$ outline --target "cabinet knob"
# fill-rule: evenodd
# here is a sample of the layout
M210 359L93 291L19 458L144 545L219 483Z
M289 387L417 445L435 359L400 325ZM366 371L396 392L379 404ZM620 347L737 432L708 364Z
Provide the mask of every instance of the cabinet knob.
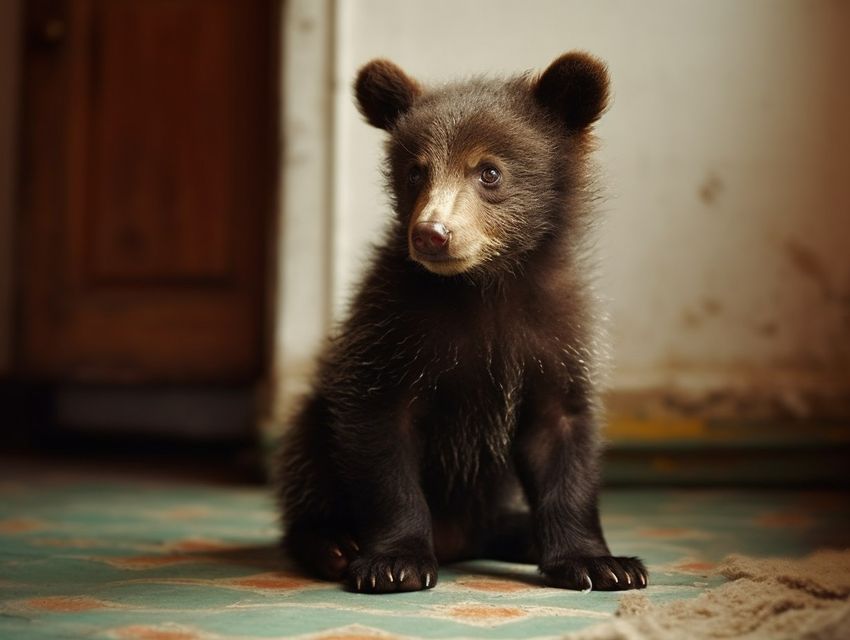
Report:
M55 46L59 44L64 40L67 30L67 26L65 20L58 18L49 18L44 21L40 27L38 35L42 43L46 45Z

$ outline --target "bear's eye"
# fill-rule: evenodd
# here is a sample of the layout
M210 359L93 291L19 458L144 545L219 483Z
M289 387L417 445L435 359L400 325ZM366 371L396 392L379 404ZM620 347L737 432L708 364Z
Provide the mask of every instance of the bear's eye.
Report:
M499 170L491 166L489 166L484 168L481 172L479 179L481 183L488 187L492 187L498 184L501 180L501 174Z
M415 186L419 184L423 180L424 174L424 169L419 166L413 166L409 169L407 178L410 185Z

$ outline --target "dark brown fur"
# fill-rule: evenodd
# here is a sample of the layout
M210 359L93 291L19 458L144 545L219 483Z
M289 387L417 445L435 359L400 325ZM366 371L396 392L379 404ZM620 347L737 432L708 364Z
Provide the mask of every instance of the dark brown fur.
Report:
M360 109L369 122L388 131L386 175L396 214L346 318L323 354L314 385L286 438L280 461L280 490L289 553L312 573L344 582L353 590L378 593L428 588L436 584L438 562L481 556L538 563L548 583L567 588L625 589L646 586L646 570L637 558L611 556L602 534L597 510L598 476L597 399L593 372L597 354L594 315L581 251L591 210L586 162L591 146L590 128L607 104L607 74L603 65L588 55L572 53L559 58L538 78L526 76L500 81L480 79L426 90L390 62L377 60L362 69L354 86ZM421 251L415 236L422 223L440 226L448 239L437 256Z

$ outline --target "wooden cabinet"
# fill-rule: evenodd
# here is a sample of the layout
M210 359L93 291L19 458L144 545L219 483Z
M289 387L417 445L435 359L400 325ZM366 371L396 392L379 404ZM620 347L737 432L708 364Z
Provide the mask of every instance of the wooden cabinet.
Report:
M176 382L245 381L258 376L263 364L266 258L274 189L276 12L272 2L220 0L39 0L26 3L23 104L21 213L18 244L19 294L17 356L18 370L31 377L92 382Z

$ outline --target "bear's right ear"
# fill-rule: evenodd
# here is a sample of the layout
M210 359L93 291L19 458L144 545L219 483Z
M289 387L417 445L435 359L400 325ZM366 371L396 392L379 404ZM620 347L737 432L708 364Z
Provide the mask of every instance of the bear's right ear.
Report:
M420 85L408 76L397 66L388 60L376 59L365 65L359 72L354 84L355 94L359 110L370 124L381 129L390 130L399 117L410 108L415 100L422 92Z
M561 120L573 131L581 131L587 128L597 120L606 108L608 103L608 73L605 64L589 54L581 52L570 52L556 59L536 81L533 88L534 97L538 103Z

